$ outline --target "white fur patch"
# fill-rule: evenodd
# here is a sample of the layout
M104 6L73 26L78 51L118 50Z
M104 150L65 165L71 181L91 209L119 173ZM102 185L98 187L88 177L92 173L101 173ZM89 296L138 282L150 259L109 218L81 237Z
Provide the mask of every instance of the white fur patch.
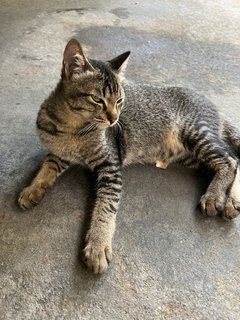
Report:
M237 172L234 179L231 189L230 194L231 197L237 201L240 202L240 173L239 168L237 168Z
M157 160L156 163L156 167L163 169L166 169L168 167L168 163Z

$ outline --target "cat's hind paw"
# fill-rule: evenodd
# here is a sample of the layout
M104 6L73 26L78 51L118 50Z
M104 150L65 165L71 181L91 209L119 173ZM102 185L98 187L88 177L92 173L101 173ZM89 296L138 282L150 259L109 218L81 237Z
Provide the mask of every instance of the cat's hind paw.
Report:
M32 209L35 206L41 201L45 194L45 189L43 188L38 187L34 186L31 186L24 188L22 192L20 194L18 199L18 203L21 209L26 210Z
M235 177L228 197L226 201L225 207L222 213L223 218L227 220L231 220L235 218L239 215L240 211L240 171L238 167L237 170L236 175Z
M240 211L240 202L236 201L237 200L231 197L228 197L225 207L222 213L222 217L227 220L231 220L235 218L239 215Z

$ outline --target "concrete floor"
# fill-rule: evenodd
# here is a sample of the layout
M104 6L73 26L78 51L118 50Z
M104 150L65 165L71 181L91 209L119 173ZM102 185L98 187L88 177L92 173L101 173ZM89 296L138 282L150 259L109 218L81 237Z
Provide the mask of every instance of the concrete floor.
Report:
M22 212L16 205L17 193L29 182L45 153L35 133L35 119L40 104L54 86L59 77L64 46L70 37L78 37L91 57L107 59L130 49L132 53L127 74L128 81L152 83L163 85L181 85L192 88L204 94L216 103L220 110L227 114L238 124L240 119L239 103L240 99L240 0L224 1L195 0L175 1L158 0L152 1L71 1L32 1L2 0L0 10L1 56L0 88L1 94L0 143L1 148L0 247L0 320L102 319L107 320L130 319L237 320L240 314L240 218L230 223L217 218L210 219L202 216L197 208L197 204L207 185L207 177L197 172L172 166L166 171L157 170L154 166L132 167L124 171L124 192L118 218L114 244L114 258L108 272L101 276L94 276L85 269L80 259L85 222L91 197L91 182L87 173L80 168L73 168L61 177L39 206L30 212Z

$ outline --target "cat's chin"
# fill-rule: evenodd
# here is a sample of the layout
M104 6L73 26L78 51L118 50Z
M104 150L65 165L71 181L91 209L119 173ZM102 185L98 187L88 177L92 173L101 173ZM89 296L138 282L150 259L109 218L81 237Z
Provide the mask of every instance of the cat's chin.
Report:
M115 121L111 124L108 126L112 127L116 125L118 121L117 119L116 121Z

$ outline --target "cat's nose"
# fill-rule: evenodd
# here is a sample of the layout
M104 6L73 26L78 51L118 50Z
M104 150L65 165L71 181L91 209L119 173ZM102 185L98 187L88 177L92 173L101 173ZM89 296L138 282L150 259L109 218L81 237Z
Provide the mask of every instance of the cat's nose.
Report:
M107 112L107 118L110 124L110 126L112 126L117 122L118 118L118 114L115 112Z
M110 125L114 123L116 120L116 119L111 118L109 119Z

